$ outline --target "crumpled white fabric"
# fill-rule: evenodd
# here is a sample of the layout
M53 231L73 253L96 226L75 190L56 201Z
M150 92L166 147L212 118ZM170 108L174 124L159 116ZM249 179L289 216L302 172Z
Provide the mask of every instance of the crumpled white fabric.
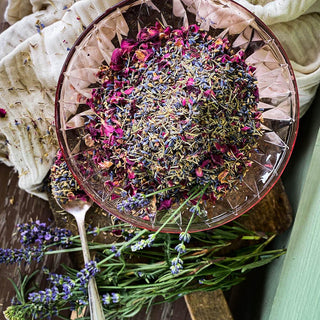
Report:
M5 19L12 25L0 35L0 108L4 108L7 112L6 118L0 118L0 160L10 166L14 166L19 174L19 187L46 200L46 194L39 189L50 168L58 146L56 141L54 125L54 99L56 87L61 68L70 48L85 26L111 6L119 2L117 0L9 0L5 13ZM320 81L320 0L237 0L237 2L253 12L269 26L281 42L293 66L297 80L300 98L301 116L305 113L312 101Z

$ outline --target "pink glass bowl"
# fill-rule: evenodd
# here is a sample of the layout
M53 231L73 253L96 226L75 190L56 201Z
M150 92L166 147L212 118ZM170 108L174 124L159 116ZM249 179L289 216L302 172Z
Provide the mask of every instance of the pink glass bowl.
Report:
M259 202L271 189L280 177L290 157L297 133L299 113L299 106L296 82L292 68L286 55L278 40L264 23L246 9L232 1L226 0L211 1L207 0L151 0L127 0L108 10L94 21L80 36L70 51L64 65L59 79L56 96L56 126L59 143L69 168L85 192L104 210L133 225L156 231L162 224L163 217L159 214L152 220L147 221L134 214L117 211L117 200L111 200L112 191L106 189L105 183L108 178L101 175L101 169L89 159L83 165L82 158L90 149L84 142L85 133L83 128L85 116L91 112L85 101L91 97L92 84L96 82L96 74L102 62L109 64L112 52L124 37L134 38L141 27L152 25L157 21L175 28L196 23L214 37L227 37L235 50L244 50L247 64L253 65L256 69L260 98L258 107L262 112L264 134L258 139L258 147L252 152L251 159L253 163L237 190L230 192L223 198L214 203L206 202L203 209L207 211L207 216L202 218L198 217L194 220L190 228L191 232L210 229L226 223L240 216ZM179 217L164 227L164 232L179 232L185 229L191 214L183 210Z

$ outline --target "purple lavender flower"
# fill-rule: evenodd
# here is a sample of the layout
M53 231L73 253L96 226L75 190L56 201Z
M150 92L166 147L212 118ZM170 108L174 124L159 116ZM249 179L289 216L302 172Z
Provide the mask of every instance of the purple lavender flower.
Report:
M200 206L194 205L196 206L193 206L188 210L192 213L194 213L198 215L202 212L201 211L199 207Z
M54 287L50 289L48 288L44 290L37 292L30 293L28 298L30 302L34 303L38 303L49 304L55 302L59 297L59 291L57 287Z
M62 284L62 288L63 294L62 299L67 300L72 296L72 290L74 287L74 283L72 282L65 282Z
M181 253L185 253L186 252L186 248L183 242L181 243L179 243L175 248L176 251L181 254Z
M41 34L41 32L45 27L45 25L38 20L35 25L36 29L39 34Z
M50 275L47 279L53 286L58 288L62 290L62 299L67 300L72 296L72 290L75 286L75 281L73 280L68 276L66 276L54 273L50 273L48 269L44 269L44 273Z
M171 265L170 269L173 275L174 274L178 274L183 268L183 260L177 257L176 257L172 259L171 262L172 265Z
M23 304L18 300L18 298L16 296L12 298L10 303L11 303L12 306L19 305Z
M123 192L122 190L120 194L121 196L122 197L126 197L128 195L127 191L123 190Z
M110 249L111 252L115 253L115 257L120 257L121 255L121 250L118 250L116 246L114 245L112 245Z
M155 238L155 234L150 234L147 239L143 239L139 241L133 245L131 247L131 251L135 252L136 251L141 250L147 246L150 247L153 242Z
M31 263L32 260L36 260L38 263L42 258L44 253L41 247L25 247L27 248L17 249L4 249L0 248L0 264L3 263L9 264L18 263L20 264L22 262Z
M97 236L100 232L99 228L98 227L94 227L89 233L93 235L93 236Z
M141 279L144 275L144 273L140 271L138 271L137 274Z
M114 303L118 303L120 299L120 295L117 293L111 293L112 297L112 302Z
M120 300L120 294L116 293L111 293L111 296L109 293L102 295L102 302L104 305L108 305L112 303L118 303Z
M191 235L189 233L185 232L181 232L179 236L179 240L185 242L185 243L189 243L191 238Z
M111 297L109 293L105 294L102 296L102 303L105 305L109 305L111 302Z
M78 302L79 305L88 305L88 301L81 299L79 299Z
M22 224L18 224L17 227L20 234L20 243L24 246L28 246L32 244L45 245L54 243L58 243L67 246L71 244L70 238L72 235L71 231L66 229L57 227L53 228L46 225L46 223L42 223L38 220L28 223Z
M96 261L90 261L89 263L85 264L85 268L84 268L79 272L77 273L77 277L80 281L80 283L82 286L86 286L90 278L94 277L94 275L101 271L97 268L97 264Z
M117 249L115 245L112 245L110 249L111 252L116 253L117 251Z
M126 240L124 241L128 241L134 237L136 233L135 232L133 229L131 230L122 229L121 232L121 236Z
M52 284L56 286L58 285L62 285L64 281L64 276L59 274L49 273L49 277L46 279Z

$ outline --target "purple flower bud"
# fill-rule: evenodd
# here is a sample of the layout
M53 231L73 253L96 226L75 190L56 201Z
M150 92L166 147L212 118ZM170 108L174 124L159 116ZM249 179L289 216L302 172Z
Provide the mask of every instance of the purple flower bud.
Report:
M185 243L189 243L191 238L191 235L186 232L182 232L181 234L180 232L179 239L179 240L185 242Z
M179 253L184 253L186 252L186 248L184 244L182 243L178 244L175 248L175 250Z
M80 283L82 286L86 286L90 278L94 277L94 275L101 271L97 268L97 264L96 261L90 261L89 263L85 264L85 268L84 268L77 273L77 277L80 281Z

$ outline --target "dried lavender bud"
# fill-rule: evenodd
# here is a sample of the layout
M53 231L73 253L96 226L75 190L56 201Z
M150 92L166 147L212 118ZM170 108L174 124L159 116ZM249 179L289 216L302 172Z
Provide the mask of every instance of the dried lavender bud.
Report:
M70 200L86 198L87 196L83 190L82 190L73 176L66 163L61 152L60 149L57 153L55 161L51 168L50 179L50 184L53 196L58 202L63 204Z

